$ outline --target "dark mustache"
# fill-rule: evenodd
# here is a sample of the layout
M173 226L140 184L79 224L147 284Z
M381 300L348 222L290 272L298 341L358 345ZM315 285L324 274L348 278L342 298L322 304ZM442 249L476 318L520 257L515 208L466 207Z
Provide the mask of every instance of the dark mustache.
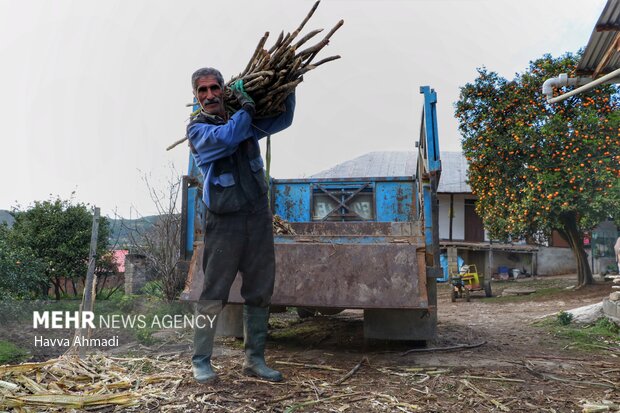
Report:
M206 106L212 104L218 103L218 105L221 101L220 98L216 98L218 97L211 99L205 99L203 102L203 106Z

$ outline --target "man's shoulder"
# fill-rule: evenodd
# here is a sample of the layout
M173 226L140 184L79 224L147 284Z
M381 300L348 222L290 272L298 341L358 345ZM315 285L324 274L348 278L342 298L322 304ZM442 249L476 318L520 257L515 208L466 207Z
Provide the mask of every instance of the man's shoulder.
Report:
M208 114L202 111L199 112L199 113L191 117L189 125L191 126L192 124L201 123L216 125L221 125L226 123L225 120L218 116L214 115Z

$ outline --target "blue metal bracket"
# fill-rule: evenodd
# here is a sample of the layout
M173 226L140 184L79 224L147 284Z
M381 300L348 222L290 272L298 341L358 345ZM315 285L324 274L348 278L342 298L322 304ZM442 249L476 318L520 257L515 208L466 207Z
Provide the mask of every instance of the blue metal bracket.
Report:
M418 180L419 196L423 201L423 209L422 214L424 222L427 277L441 277L441 269L439 261L439 243L437 191L442 168L440 156L436 109L437 97L436 92L428 86L421 86L420 93L424 94L424 101L419 142L418 143Z

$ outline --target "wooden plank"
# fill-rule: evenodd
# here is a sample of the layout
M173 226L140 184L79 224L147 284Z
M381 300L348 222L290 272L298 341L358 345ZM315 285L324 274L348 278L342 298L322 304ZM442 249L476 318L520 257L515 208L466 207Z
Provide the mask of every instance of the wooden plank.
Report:
M592 78L596 78L605 67L616 52L620 51L619 47L620 45L620 32L618 32L611 43L608 49L603 56L593 73Z

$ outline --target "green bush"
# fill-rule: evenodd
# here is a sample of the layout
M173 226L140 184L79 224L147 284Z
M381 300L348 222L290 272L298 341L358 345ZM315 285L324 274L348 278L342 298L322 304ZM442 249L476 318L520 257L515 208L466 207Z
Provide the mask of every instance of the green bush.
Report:
M136 333L136 338L138 342L144 345L148 346L153 344L157 341L152 337L153 331L154 330L147 328L143 329L138 329Z
M4 364L17 363L24 361L28 358L28 354L25 350L18 347L12 343L4 340L0 340L0 364Z
M573 318L573 314L562 311L560 311L557 316L557 320L560 325L565 326L569 325L572 322Z
M158 281L149 281L141 288L141 292L146 295L149 296L158 298L163 299L164 297L163 289L161 283Z
M620 334L620 327L608 318L604 317L598 319L594 325L594 329L599 330L602 334L607 335L607 334L616 335Z

